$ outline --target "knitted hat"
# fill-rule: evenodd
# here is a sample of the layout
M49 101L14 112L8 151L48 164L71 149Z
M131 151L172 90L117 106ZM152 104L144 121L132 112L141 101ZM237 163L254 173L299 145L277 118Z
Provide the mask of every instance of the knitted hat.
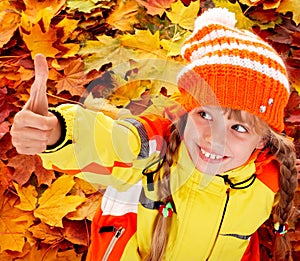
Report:
M177 82L181 95L179 102L189 111L196 107L201 106L216 105L249 112L261 118L277 131L282 131L284 127L283 116L284 118L284 108L288 102L289 90L289 84L286 69L283 61L272 47L251 32L240 30L235 27L236 20L234 14L223 8L213 8L205 12L195 20L195 28L192 34L185 42L181 51L183 57L190 62L178 75Z

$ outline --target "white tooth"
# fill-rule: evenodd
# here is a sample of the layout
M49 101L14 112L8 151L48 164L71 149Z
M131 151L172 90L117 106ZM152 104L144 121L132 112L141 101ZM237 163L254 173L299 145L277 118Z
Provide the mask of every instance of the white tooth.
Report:
M224 157L221 156L217 156L216 154L216 159L222 159Z
M209 158L207 157L210 157L210 153L206 152L205 151L205 155L204 153L205 157Z
M216 159L216 155L212 154L210 156L211 159Z

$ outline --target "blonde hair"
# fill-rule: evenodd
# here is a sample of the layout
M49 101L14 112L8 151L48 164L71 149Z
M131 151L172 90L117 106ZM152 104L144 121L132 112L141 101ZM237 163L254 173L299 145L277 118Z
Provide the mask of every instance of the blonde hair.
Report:
M280 165L280 176L279 180L280 188L278 192L278 202L273 210L274 217L274 221L283 224L287 222L293 206L293 199L297 184L297 172L295 164L296 159L294 147L292 142L282 135L272 130L264 121L253 115L241 111L228 108L223 108L224 113L228 118L232 118L242 122L247 122L249 125L257 134L262 135L266 143L266 147L277 159ZM181 142L188 113L178 120L178 122L172 125L165 156L165 160L161 169L158 185L158 195L164 203L173 202L170 189L169 177L171 174L171 167L174 161L177 157L179 146ZM166 218L158 214L156 220L151 246L150 252L146 260L149 261L157 261L162 260L168 239L168 228L172 218ZM289 260L291 257L291 250L287 234L279 237L275 237L274 244L274 251L275 260Z

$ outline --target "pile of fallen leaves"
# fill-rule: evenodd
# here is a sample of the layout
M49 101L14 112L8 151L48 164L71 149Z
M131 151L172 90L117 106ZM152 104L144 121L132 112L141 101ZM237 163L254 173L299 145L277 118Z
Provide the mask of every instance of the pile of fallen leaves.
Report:
M151 98L161 95L167 96L175 90L173 77L182 62L179 54L182 41L192 32L194 19L205 9L214 6L223 6L236 13L239 27L254 30L273 45L285 60L289 71L293 91L286 113L286 133L294 139L299 157L300 156L299 99L300 83L300 10L296 0L256 1L242 0L238 1L212 0L195 1L183 0L111 0L1 0L0 5L0 189L0 260L84 260L89 243L90 225L94 213L101 199L101 191L80 179L57 172L45 170L38 156L18 155L12 145L9 130L16 112L20 110L29 97L30 87L33 81L33 58L36 53L43 53L47 58L49 67L48 96L50 105L54 106L66 102L82 103L86 107L93 109L105 109L112 117L116 117L121 108L129 110L134 114L141 112L151 103ZM300 259L300 224L297 209L289 233L293 242L293 253L295 260ZM269 260L272 238L272 232L267 225L261 229L262 251L262 260ZM299 192L295 199L295 206L300 207ZM173 71L170 75L160 76L160 72ZM154 81L153 75L163 81ZM110 74L103 74L108 70Z

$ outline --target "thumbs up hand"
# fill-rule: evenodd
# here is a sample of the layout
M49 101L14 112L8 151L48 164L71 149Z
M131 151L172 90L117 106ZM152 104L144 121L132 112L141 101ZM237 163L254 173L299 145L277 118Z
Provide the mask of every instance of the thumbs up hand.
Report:
M35 79L30 92L30 97L22 110L15 115L13 124L11 129L12 143L20 154L37 154L42 152L46 149L47 145L51 145L56 143L60 137L61 133L60 123L54 114L48 112L48 103L46 91L46 84L48 76L48 67L46 59L42 54L37 54L34 59Z

